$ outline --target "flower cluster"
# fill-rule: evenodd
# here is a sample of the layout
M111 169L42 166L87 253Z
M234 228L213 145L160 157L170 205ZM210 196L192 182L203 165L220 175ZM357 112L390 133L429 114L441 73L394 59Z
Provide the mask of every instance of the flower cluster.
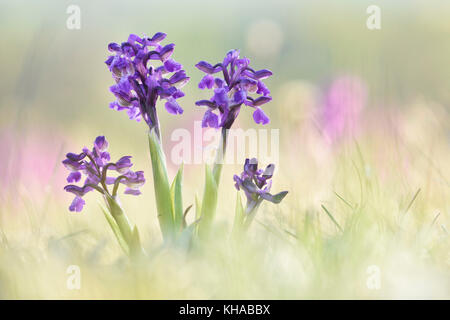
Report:
M75 198L71 204L68 210L79 212L83 209L85 202L82 198L85 194L93 190L96 190L105 195L111 195L108 189L108 185L113 185L112 197L116 196L119 184L123 184L127 187L124 194L139 195L140 193L139 189L145 182L143 171L138 171L134 172L130 170L133 164L131 162L131 156L124 156L114 163L110 162L110 155L107 151L108 143L104 136L98 136L95 140L93 149L83 148L82 152L78 154L74 153L68 153L65 160L61 163L71 172L67 178L67 183L75 183L80 181L83 175L86 177L82 187L72 184L65 186L65 190L74 194ZM118 172L118 176L114 177L108 176L108 169Z
M272 183L271 179L273 175L275 167L274 164L269 164L265 170L258 169L258 160L255 158L245 160L244 169L240 176L234 175L235 186L237 190L243 189L248 201L247 206L252 209L257 206L263 199L275 203L279 203L285 197L288 192L284 191L272 196L270 192Z
M206 73L197 86L201 89L214 89L214 94L210 100L201 100L196 102L196 105L208 107L202 122L202 127L224 128L229 130L238 115L242 104L255 108L253 115L254 121L261 124L267 124L270 120L260 107L260 106L272 100L269 90L262 81L272 75L271 71L265 69L256 71L249 67L250 60L246 58L239 58L239 50L231 50L227 54L222 63L212 65L205 61L201 61L195 66L200 70ZM214 73L222 72L223 78L214 77ZM251 92L260 95L257 99L250 96Z
M110 89L117 99L109 105L112 109L121 110L126 110L130 118L139 121L143 118L151 129L157 125L156 103L158 99L166 99L165 108L170 114L182 114L183 110L175 99L185 96L181 89L189 80L181 64L170 58L176 45L170 44L163 46L159 44L167 35L163 33L157 33L151 38L146 37L141 38L133 34L129 36L128 41L121 44L110 43L107 48L115 54L110 56L105 62L108 66L116 83ZM150 60L159 61L163 64L157 67L150 64Z

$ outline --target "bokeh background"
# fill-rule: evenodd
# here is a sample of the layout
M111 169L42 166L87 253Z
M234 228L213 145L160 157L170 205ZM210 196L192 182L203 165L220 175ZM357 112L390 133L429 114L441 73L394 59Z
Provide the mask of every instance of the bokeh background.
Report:
M0 297L15 298L218 298L347 298L450 297L449 202L450 152L449 148L450 62L450 2L443 0L274 1L172 1L0 1L1 70L0 85ZM281 206L264 206L259 214L260 223L254 225L250 254L231 255L225 245L211 260L188 261L165 253L154 260L148 286L134 288L123 275L123 258L92 194L88 196L86 209L80 214L68 213L71 196L62 191L67 173L61 164L66 152L76 152L100 134L108 137L112 158L133 154L136 169L144 170L148 179L141 197L123 197L122 202L134 222L139 225L146 245L152 249L161 244L156 218L145 124L129 121L125 113L107 108L114 98L107 88L114 83L105 64L108 42L124 42L130 33L150 36L159 31L169 34L164 43L176 43L174 59L182 63L191 79L180 102L185 112L182 116L169 115L160 104L159 113L167 149L170 135L177 128L193 129L193 121L200 120L204 111L193 103L207 96L196 87L203 74L193 66L199 61L220 62L227 51L235 48L251 59L254 69L270 68L275 75L266 81L274 100L263 108L272 120L268 128L280 129L280 157L273 189L291 191ZM219 203L217 240L225 239L232 220L235 196L231 175L242 170L239 164L225 166ZM185 206L193 203L194 195L202 193L203 165L185 165ZM81 291L69 291L65 286L66 268L70 263L88 267ZM366 288L366 266L380 265L384 283L379 291ZM381 8L381 31L366 28L367 7L374 4ZM68 30L66 7L74 4L81 8L81 30ZM350 232L350 238L341 236L320 207L324 204ZM242 110L236 127L256 129L249 110ZM169 175L173 176L177 168L169 162ZM194 275L206 269L201 280ZM167 271L171 276L174 283L167 282Z

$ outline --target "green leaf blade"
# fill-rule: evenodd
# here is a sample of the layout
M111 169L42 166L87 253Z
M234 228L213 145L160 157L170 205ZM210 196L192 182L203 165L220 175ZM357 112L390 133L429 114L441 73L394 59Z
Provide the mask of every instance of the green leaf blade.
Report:
M208 165L205 165L205 185L203 199L201 207L201 215L199 223L199 235L202 239L208 237L214 218L217 204L217 185L211 169Z
M115 236L120 246L124 252L128 255L130 251L127 243L122 234L118 225L112 216L108 211L103 205L100 205L103 213Z
M177 232L181 231L183 227L183 209L182 188L183 168L183 164L178 171L176 176L173 181L171 188L171 193L173 202L174 216L174 221L175 227Z

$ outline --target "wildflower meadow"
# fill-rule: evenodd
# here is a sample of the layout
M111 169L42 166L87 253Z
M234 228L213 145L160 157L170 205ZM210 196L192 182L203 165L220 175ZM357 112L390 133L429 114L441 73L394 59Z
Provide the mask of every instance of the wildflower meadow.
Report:
M382 2L349 0L342 4L331 1L201 2L174 1L126 2L89 1L28 3L1 1L2 76L0 86L0 299L450 299L450 113L450 44L448 40L450 5L437 0L425 8L417 1Z

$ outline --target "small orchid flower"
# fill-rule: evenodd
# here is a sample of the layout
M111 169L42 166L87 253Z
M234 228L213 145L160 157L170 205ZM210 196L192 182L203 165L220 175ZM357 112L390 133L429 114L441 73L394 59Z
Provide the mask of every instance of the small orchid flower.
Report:
M243 190L246 196L247 200L246 208L242 216L237 220L241 222L242 226L247 228L253 219L259 206L263 200L266 200L276 204L280 203L288 193L288 191L283 191L274 195L270 194L270 190L272 185L272 178L275 168L274 164L270 164L263 170L258 168L258 160L255 158L245 160L244 169L240 176L234 175L235 186L238 191Z
M270 192L272 184L271 180L274 172L275 167L274 164L269 164L265 170L258 169L258 160L255 158L245 160L244 169L240 176L234 175L235 186L238 191L242 189L244 191L251 208L255 207L257 203L266 200L276 204L281 202L288 192L284 191L272 196Z
M110 154L107 152L108 144L104 136L100 136L95 139L94 146L92 150L84 148L80 154L72 153L68 153L65 160L62 162L67 169L71 171L66 182L73 183L79 182L84 175L85 179L82 186L71 184L65 186L65 190L74 194L75 198L69 208L70 211L81 212L85 203L82 198L85 194L91 191L96 190L103 195L108 195L116 197L119 184L123 184L127 187L124 193L129 194L136 195L140 194L139 188L146 182L142 171L133 172L130 169L132 165L130 156L125 156L121 158L116 162L110 162ZM108 170L117 172L116 177L108 176ZM107 185L113 185L113 190L111 194Z
M239 50L231 50L227 54L222 63L218 63L214 65L204 61L197 62L196 67L207 74L201 80L198 86L201 89L213 89L214 93L211 99L197 101L195 105L208 107L202 122L203 127L223 128L230 129L238 115L242 104L246 105L255 109L253 113L254 121L259 124L267 124L271 121L261 108L262 105L271 101L270 92L262 80L267 78L272 75L271 71L264 69L256 71L249 67L250 60L246 58L239 58ZM213 76L221 71L224 79ZM251 94L261 95L258 97L252 97Z
M116 100L110 104L111 108L117 110L125 110L130 118L139 121L143 118L151 130L154 127L159 137L159 126L156 108L157 99L165 99L165 109L172 114L182 114L183 110L176 100L183 97L184 93L180 90L189 80L181 64L171 58L175 45L171 44L163 46L159 43L166 38L166 34L158 32L151 38L147 37L141 38L136 35L131 34L126 42L121 44L111 43L107 47L113 54L105 62L111 72L116 84L110 87L111 92L115 95ZM151 60L158 61L162 64L158 66L150 64Z
M71 184L64 187L65 191L72 193L76 196L69 207L69 211L81 212L85 204L83 196L89 192L95 190L102 194L107 207L104 211L105 216L123 250L132 257L140 257L145 253L140 245L139 234L137 228L131 225L117 198L118 189L120 184L126 185L125 194L140 195L140 187L144 186L145 180L143 171L139 171L133 172L130 168L132 167L131 156L125 156L121 158L116 162L110 162L110 155L107 151L108 147L108 143L104 136L99 136L95 139L92 151L85 147L81 153L68 153L65 160L61 163L71 172L67 178L67 182ZM81 187L72 183L80 182L84 175L85 179ZM112 192L109 188L108 185L112 185ZM109 175L114 172L113 176Z

